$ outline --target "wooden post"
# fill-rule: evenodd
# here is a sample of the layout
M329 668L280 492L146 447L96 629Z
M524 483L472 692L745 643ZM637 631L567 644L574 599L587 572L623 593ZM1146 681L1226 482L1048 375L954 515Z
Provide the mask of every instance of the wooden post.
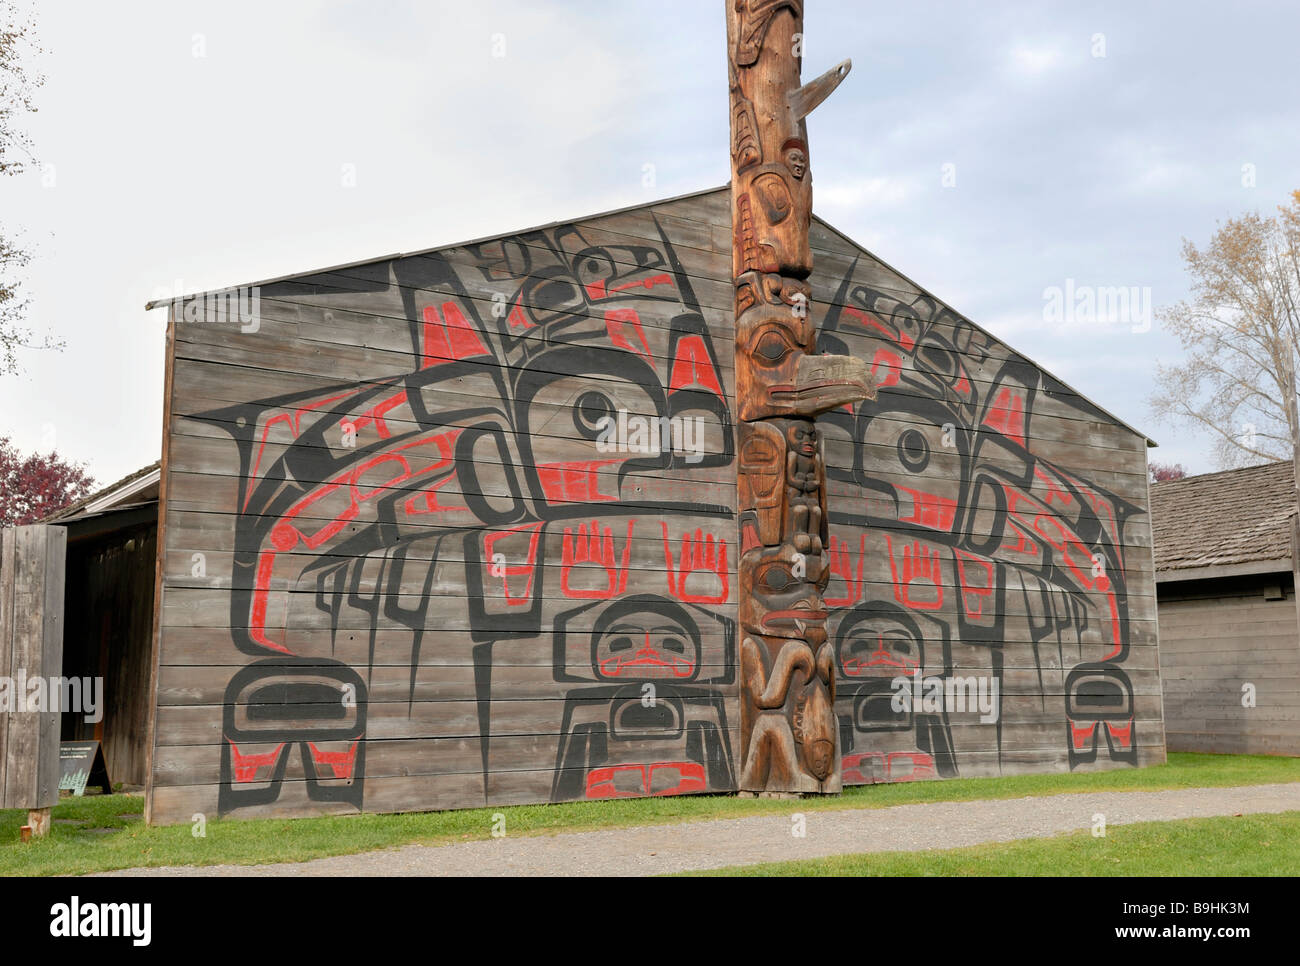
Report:
M38 525L6 529L0 532L0 678L4 678L8 697L4 714L0 714L0 808L28 809L31 835L46 835L50 826L49 809L58 802L61 688L66 531L63 527Z
M1300 646L1300 413L1297 406L1297 396L1298 390L1294 355L1295 347L1289 339L1279 353L1284 362L1282 367L1285 381L1286 411L1292 448L1292 461L1293 487L1291 493L1291 515L1290 538L1293 583L1292 595L1296 610L1297 624L1297 646Z
M28 809L28 826L31 830L31 835L35 837L42 837L49 833L52 807L43 807L35 809Z
M847 60L801 88L802 0L726 0L730 105L735 357L739 428L738 505L742 556L739 565L741 645L741 792L755 794L836 793L842 785L837 721L833 710L835 661L826 633L823 592L829 580L823 447L814 421L817 414L874 397L868 366L859 359L816 354L816 327L810 309L812 191L805 117L846 77L851 65Z

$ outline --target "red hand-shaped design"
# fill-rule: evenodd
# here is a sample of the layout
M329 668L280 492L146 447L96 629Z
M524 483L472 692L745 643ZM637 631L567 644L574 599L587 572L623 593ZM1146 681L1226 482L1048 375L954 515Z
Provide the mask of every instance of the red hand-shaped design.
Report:
M594 519L589 530L587 524L580 524L576 537L567 526L563 532L561 590L565 597L583 599L608 599L624 592L627 584L631 547L631 536L635 521L629 521L627 536L620 564L616 557L612 529L607 527L602 529ZM574 588L570 586L571 569L577 564L595 564L604 570L603 585L585 588ZM584 568L584 572L591 574L595 568Z
M939 610L943 605L942 565L940 548L930 549L920 541L914 541L910 547L903 546L903 566L901 578L896 567L891 538L886 535L894 586L895 599L904 605L919 610ZM916 590L920 593L914 593L913 583L917 585Z
M703 604L718 604L726 602L729 595L729 572L727 556L727 543L725 539L716 539L712 532L706 535L698 528L693 535L688 531L681 537L680 564L675 575L673 556L670 548L667 523L662 523L668 586L671 593L684 602ZM709 583L722 589L716 594L687 592L687 579L698 573L708 574ZM697 580L692 584L698 590L701 581Z
M864 582L864 568L866 556L866 534L861 534L857 569L855 574L853 569L850 547L847 541L840 540L833 533L830 537L828 553L830 560L829 568L832 577L837 576L844 580L846 587L845 597L832 597L825 594L823 598L827 605L833 607L850 606L861 598Z

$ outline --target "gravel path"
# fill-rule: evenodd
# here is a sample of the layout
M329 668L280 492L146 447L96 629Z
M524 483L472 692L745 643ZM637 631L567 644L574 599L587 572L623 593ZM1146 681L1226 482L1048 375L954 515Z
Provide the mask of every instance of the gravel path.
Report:
M136 868L107 874L150 876L348 876L645 875L852 853L938 849L1046 836L1092 827L1094 814L1102 813L1108 826L1147 821L1300 810L1300 783L1140 792L1085 793L1014 799L904 805L885 808L806 812L806 836L794 837L790 814L539 836L526 836L434 846L413 845L373 852L272 865Z

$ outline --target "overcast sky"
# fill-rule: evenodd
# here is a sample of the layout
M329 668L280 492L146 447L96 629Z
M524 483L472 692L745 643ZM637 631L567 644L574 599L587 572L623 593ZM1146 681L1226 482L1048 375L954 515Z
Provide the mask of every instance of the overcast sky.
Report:
M26 275L33 325L68 341L64 352L26 352L23 375L0 377L0 430L24 450L57 448L106 483L158 458L160 451L165 310L143 311L147 300L494 234L720 185L728 178L723 0L401 2L397 0L224 0L217 2L62 0L37 9L45 83L28 126L43 167L0 185L4 231L21 226L36 255ZM1153 421L1146 403L1154 362L1177 360L1179 345L1139 315L1146 289L1156 307L1184 297L1180 239L1207 240L1216 221L1255 208L1270 214L1300 183L1300 107L1294 69L1300 13L1284 3L893 3L808 0L804 79L850 56L854 72L809 121L816 212L969 317L1161 444L1152 458L1212 470L1206 440ZM1076 286L1137 287L1134 317L1109 324L1045 320L1045 289Z

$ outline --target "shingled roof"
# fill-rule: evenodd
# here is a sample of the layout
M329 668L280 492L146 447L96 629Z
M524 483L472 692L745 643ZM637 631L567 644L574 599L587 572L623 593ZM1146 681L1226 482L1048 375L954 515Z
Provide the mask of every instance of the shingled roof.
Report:
M41 523L52 523L61 522L82 515L92 508L104 509L121 504L127 499L153 501L158 499L156 479L150 480L151 476L156 478L160 470L161 461L156 461L112 483L93 492L43 519ZM97 507L100 503L108 506Z
M1213 567L1221 573L1285 571L1291 568L1290 520L1296 511L1292 462L1280 461L1253 467L1218 472L1152 484L1150 494L1156 572L1159 579L1186 578L1211 574L1189 572Z

